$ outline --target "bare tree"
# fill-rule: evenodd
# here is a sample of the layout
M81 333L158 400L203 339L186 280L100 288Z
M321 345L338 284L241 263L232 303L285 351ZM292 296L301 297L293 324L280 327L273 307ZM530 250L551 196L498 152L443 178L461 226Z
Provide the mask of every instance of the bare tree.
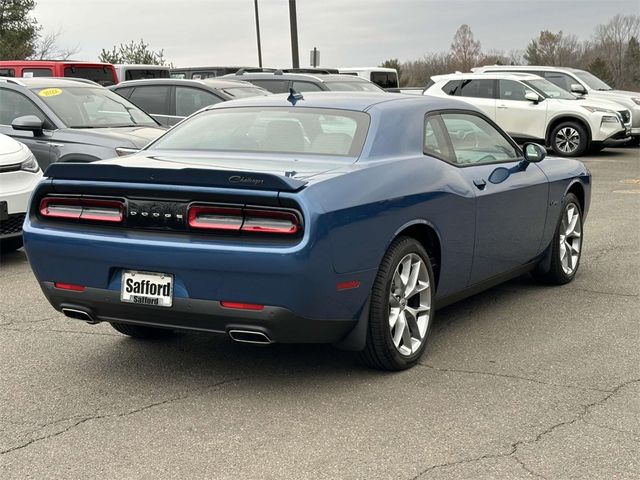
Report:
M55 32L50 32L40 36L36 44L34 53L31 57L31 59L44 60L44 59L53 60L67 60L80 52L80 48L77 44L73 47L60 47L58 40L62 32L59 31Z
M459 27L454 36L450 51L451 62L454 67L462 71L468 71L473 67L477 65L482 58L480 42L475 40L471 29L468 24L464 24Z
M451 72L450 58L447 53L442 52L440 53L434 53L426 54L422 59L418 60L405 62L401 64L401 68L402 74L400 78L400 84L404 87L424 87L433 75L445 74Z
M594 42L599 56L607 61L612 78L614 84L621 84L625 82L625 72L626 68L624 60L625 54L631 38L640 36L640 15L622 15L618 14L611 19L607 24L597 25L594 36Z

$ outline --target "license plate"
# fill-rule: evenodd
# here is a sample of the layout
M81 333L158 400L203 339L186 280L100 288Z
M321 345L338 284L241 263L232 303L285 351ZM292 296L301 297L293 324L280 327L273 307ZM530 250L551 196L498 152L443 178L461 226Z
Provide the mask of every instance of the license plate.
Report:
M135 304L166 307L172 307L173 289L173 275L169 274L146 272L126 270L122 274L121 301Z
M8 203L5 201L0 201L0 221L3 221L8 219L9 218L8 211Z

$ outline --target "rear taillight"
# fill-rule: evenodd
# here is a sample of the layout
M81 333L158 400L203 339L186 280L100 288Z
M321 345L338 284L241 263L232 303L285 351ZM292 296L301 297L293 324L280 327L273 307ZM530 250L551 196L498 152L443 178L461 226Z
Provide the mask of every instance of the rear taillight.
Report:
M77 197L45 197L40 202L40 206L39 211L42 216L48 218L58 218L74 220L80 220L117 223L122 222L124 215L124 203L119 200L113 200L97 199Z
M298 214L289 210L250 207L246 208L221 206L191 205L188 212L188 220L190 228L202 230L219 231L229 231L272 234L294 235L300 232L302 227Z

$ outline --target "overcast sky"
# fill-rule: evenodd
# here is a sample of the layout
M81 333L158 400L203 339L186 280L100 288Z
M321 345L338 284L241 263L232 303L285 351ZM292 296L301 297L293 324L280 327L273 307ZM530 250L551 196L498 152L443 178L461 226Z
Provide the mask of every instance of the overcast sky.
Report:
M448 50L454 33L460 24L468 23L485 51L521 49L543 29L573 33L584 39L590 38L595 25L606 21L616 14L640 14L640 0L320 0L297 0L300 65L309 65L309 49L316 47L321 50L321 66L376 66L387 58L417 59L427 52ZM77 46L81 49L76 59L96 60L100 50L120 43L143 38L153 49L164 49L165 57L177 66L214 65L257 65L256 40L253 0L38 0L34 15L46 31L61 31L59 42L62 46ZM291 64L288 0L259 0L263 60L264 66L287 66Z

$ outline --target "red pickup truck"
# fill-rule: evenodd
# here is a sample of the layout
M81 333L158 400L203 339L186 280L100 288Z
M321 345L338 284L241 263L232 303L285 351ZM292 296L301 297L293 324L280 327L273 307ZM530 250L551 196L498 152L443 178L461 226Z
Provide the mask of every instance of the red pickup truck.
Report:
M113 85L118 83L118 79L114 66L108 63L98 63L67 61L27 60L25 61L0 61L0 77L70 77L88 79L105 86Z

